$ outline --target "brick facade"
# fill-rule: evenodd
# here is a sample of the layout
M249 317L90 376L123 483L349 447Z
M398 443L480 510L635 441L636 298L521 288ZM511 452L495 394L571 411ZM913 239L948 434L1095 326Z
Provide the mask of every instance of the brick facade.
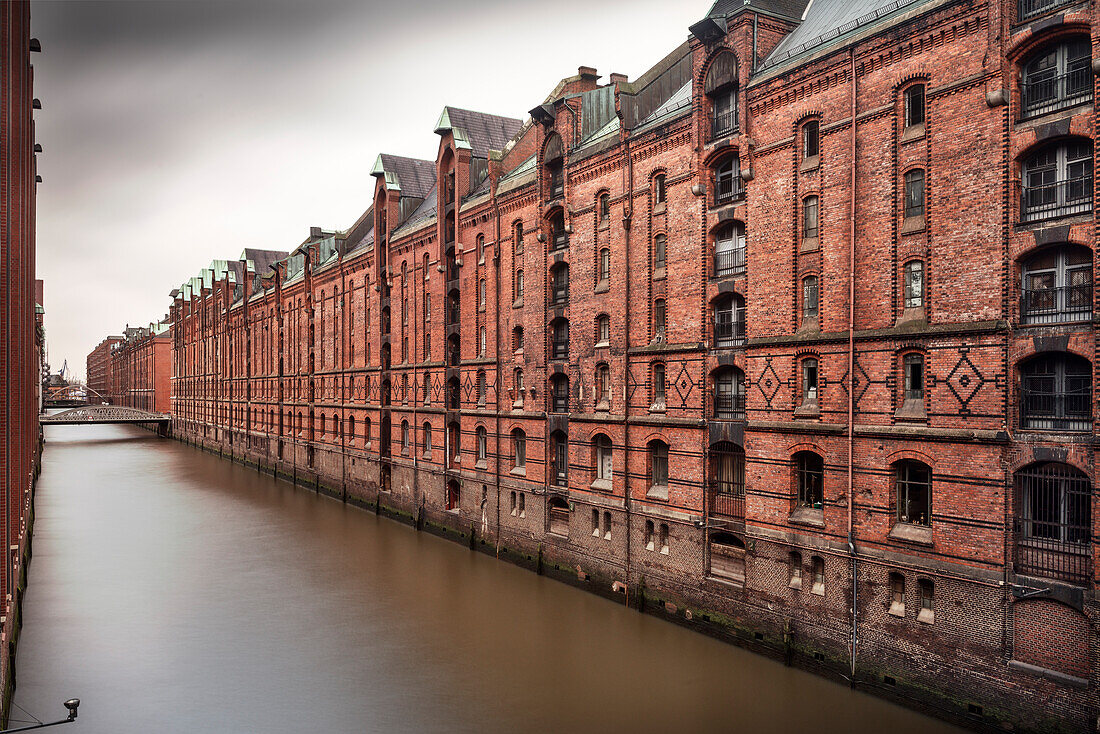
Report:
M100 342L86 358L86 384L89 392L88 399L90 403L95 403L110 399L112 387L111 379L111 361L113 348L122 341L123 337L119 336L108 336Z
M172 331L170 325L163 323L155 323L145 327L127 327L122 338L110 345L113 337L107 337L88 357L90 386L94 358L106 344L109 351L108 363L104 366L107 391L111 404L141 409L150 412L162 414L168 413L171 409Z
M823 673L852 677L859 686L974 725L1094 731L1098 713L1094 477L1095 410L1092 165L1094 12L1088 4L1050 0L833 3L817 0L802 20L798 3L717 4L683 44L634 82L581 66L522 121L446 107L435 125L440 144L435 162L379 155L372 205L346 232L315 229L292 253L247 250L235 261L216 261L173 292L173 430L177 436L342 497L469 540L508 558Z

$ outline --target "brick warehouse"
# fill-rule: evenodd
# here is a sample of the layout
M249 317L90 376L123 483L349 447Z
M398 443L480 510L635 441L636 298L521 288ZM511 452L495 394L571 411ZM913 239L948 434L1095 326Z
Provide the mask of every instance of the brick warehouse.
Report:
M316 228L291 252L246 249L237 260L215 262L173 292L173 430L178 437L470 543L539 570L878 693L975 726L1095 732L1099 716L1094 471L1095 389L1093 150L1095 10L1089 2L1057 0L813 0L719 0L679 46L634 82L582 66L520 120L445 107L434 127L440 143L435 161L378 155L371 206L346 232Z
M86 359L86 383L89 394L89 402L95 402L111 398L111 359L113 347L123 340L123 336L108 336L101 341L93 351L89 353Z
M30 53L41 50L37 40L30 38L30 3L15 1L0 4L0 134L0 272L0 493L0 526L5 554L0 567L0 587L3 595L0 628L0 723L7 722L8 704L14 684L13 655L19 628L29 542L31 494L39 466L40 446L39 413L43 346L42 314L36 309L35 240L36 154L33 111L41 106L33 96L33 72Z
M105 345L108 351L103 367L106 390L103 394L109 397L111 404L135 408L155 413L168 413L171 408L172 334L170 323L156 322L144 327L126 327L122 337L108 337L88 355L88 385L92 385L92 364L98 365ZM96 397L89 395L90 402Z

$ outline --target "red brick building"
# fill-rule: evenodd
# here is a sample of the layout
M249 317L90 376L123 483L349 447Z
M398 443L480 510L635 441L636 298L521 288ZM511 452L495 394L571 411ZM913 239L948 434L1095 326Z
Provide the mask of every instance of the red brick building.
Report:
M290 253L247 250L235 261L213 263L174 292L174 434L340 496L491 547L498 554L814 669L957 720L1030 729L1095 730L1098 712L1095 469L1093 140L1095 12L1088 3L1062 0L813 0L718 1L685 41L636 81L582 67L520 120L445 107L434 127L440 143L434 162L379 155L374 196L364 215L345 232L316 229Z
M110 402L115 405L135 408L163 415L171 410L172 338L171 324L164 322L157 322L145 327L127 327L121 340L109 347L109 361L107 379ZM113 338L108 337L87 358L90 367L93 357L101 347ZM89 366L89 380L92 373Z
M86 383L89 403L95 404L111 398L111 361L113 348L122 341L123 337L119 336L108 336L100 342L86 358Z
M39 50L37 41L30 38L30 3L15 1L0 5L0 152L0 279L0 492L0 530L3 534L4 561L0 566L0 586L3 590L2 649L0 656L0 686L4 690L0 720L6 721L11 682L10 652L19 622L21 595L19 582L25 571L28 508L40 453L40 433L38 421L42 342L35 305L35 209L36 175L33 109L40 107L33 95L33 79L30 52Z

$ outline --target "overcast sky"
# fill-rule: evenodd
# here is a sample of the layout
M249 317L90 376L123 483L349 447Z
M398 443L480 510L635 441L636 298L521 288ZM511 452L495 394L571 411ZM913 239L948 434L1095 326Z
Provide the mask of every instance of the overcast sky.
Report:
M82 377L87 353L105 336L164 317L171 301L167 293L214 259L236 258L244 247L290 250L305 238L311 225L346 230L367 207L374 182L368 173L379 152L434 159L438 141L433 126L444 104L521 118L579 65L595 66L605 82L611 71L637 78L687 37L689 25L705 15L710 1L606 0L558 0L554 2L291 2L272 0L121 2L33 2L32 35L40 39L44 53L33 55L36 94L44 108L35 114L39 172L45 181L38 188L38 276L45 280L47 347L54 372L67 358L70 369Z

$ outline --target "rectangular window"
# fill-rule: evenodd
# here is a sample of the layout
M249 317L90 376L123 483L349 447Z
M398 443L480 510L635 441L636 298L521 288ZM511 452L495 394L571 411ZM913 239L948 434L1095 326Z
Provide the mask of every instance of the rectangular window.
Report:
M525 468L526 452L526 445L525 438L520 436L513 436L513 442L514 464L516 468Z
M665 368L663 364L656 364L653 369L653 403L656 405L663 405L665 401Z
M813 276L803 279L803 323L816 322L818 318L818 279Z
M923 263L920 261L913 261L905 265L904 274L904 307L908 309L913 308L923 308Z
M803 202L803 239L816 239L819 234L819 200L817 196L809 196Z
M653 449L651 457L652 467L652 482L654 486L667 486L668 482L668 458L667 447L660 446Z
M819 595L824 595L825 591L825 568L823 559L815 556L812 561L813 582L812 593Z
M655 335L656 341L663 343L666 339L666 302L663 300L659 300L655 303L654 314L654 319Z
M905 401L923 401L923 356L919 354L909 354L904 357L904 379Z
M802 564L802 556L798 553L792 552L789 557L790 578L789 587L795 589L801 589L803 573Z
M664 269L666 266L666 235L657 235L654 240L654 270Z
M600 513L598 509L592 509L591 513L592 515L592 536L599 538L601 529L600 526Z
M803 405L811 405L817 403L818 393L818 363L816 359L805 359L802 364L802 371Z
M905 190L904 213L905 218L923 217L925 197L924 188L924 171L920 169L915 169L905 173Z

